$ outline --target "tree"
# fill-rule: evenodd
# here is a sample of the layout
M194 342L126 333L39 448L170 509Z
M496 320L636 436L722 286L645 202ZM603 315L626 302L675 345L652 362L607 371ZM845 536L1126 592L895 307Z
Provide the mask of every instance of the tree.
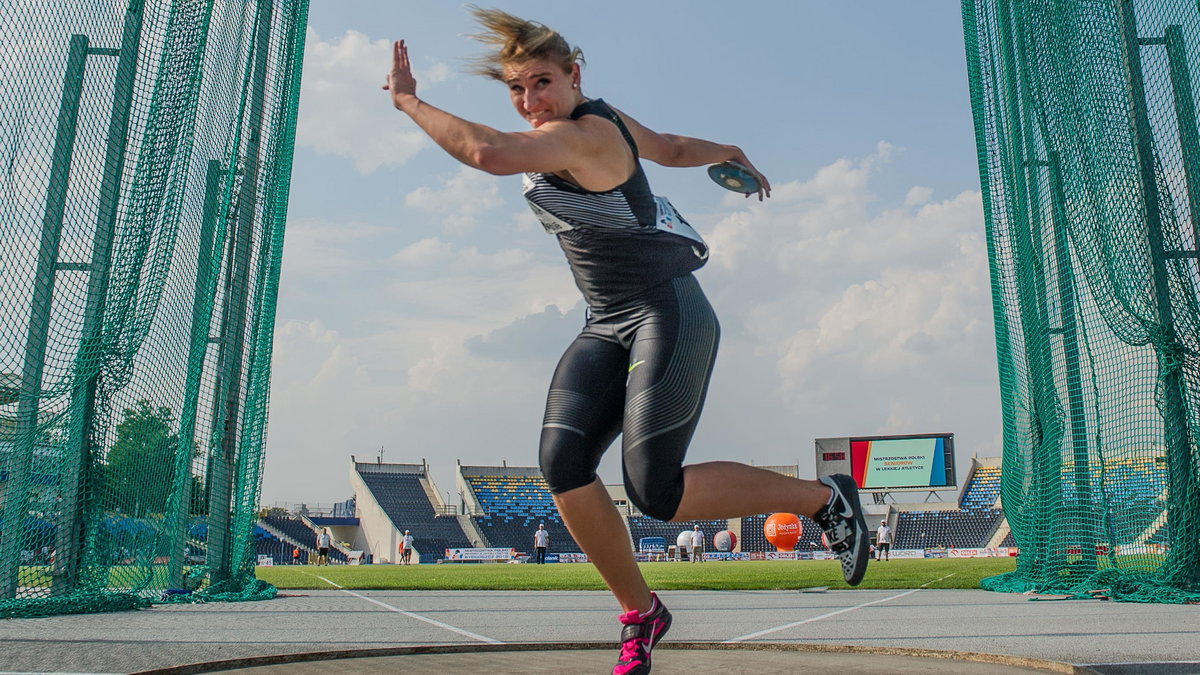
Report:
M132 516L140 517L148 513L164 513L173 483L173 474L179 439L178 434L173 431L175 422L171 409L167 407L154 407L149 400L139 400L133 407L123 410L123 418L116 428L116 439L107 456L107 492L117 508Z

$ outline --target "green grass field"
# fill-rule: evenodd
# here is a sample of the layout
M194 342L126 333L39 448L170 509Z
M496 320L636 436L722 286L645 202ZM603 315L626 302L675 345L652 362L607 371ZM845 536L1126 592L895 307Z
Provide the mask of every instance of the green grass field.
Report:
M321 577L348 590L605 590L604 584L592 564L511 565L507 564L441 564L437 565L299 566L258 567L257 576L283 590L334 589ZM657 590L781 590L823 587L846 589L837 561L710 561L702 564L680 563L643 563L641 568L650 586ZM872 562L859 589L978 588L982 578L1011 571L1015 568L1015 558L981 558L977 559L925 559Z

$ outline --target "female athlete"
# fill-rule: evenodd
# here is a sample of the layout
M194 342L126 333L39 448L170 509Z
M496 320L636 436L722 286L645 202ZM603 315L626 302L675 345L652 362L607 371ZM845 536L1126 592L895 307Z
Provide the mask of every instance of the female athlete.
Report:
M588 307L586 324L560 360L550 385L540 439L539 464L569 532L599 571L622 608L622 647L614 675L649 673L651 650L671 626L671 614L647 585L635 561L623 519L596 473L602 453L621 434L624 481L630 499L643 513L665 521L732 518L777 511L809 515L822 527L850 585L860 582L868 561L868 536L854 481L840 474L808 482L735 462L682 463L702 409L720 335L717 320L693 273L708 260L708 246L666 199L652 194L640 162L644 159L667 167L695 167L732 160L750 169L761 181L760 200L770 195L770 185L737 146L653 131L603 100L583 95L579 51L549 27L498 10L471 9L484 31L476 37L497 50L477 63L477 71L505 85L515 110L533 129L507 133L457 117L419 98L405 41L396 42L386 85L395 107L406 114L444 150L464 164L495 175L524 174L524 197L546 230L557 238Z

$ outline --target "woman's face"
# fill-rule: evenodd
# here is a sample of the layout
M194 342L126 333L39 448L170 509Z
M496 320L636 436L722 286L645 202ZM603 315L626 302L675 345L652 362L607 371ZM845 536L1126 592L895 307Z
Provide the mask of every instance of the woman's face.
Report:
M567 118L582 98L578 88L579 69L577 63L567 73L557 64L548 60L540 59L511 64L505 67L505 82L509 89L510 97L516 111L536 129L547 121Z

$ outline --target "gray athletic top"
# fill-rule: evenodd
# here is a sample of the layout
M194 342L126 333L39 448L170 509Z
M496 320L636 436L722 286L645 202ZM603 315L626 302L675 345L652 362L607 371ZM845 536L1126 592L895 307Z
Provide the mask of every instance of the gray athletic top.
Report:
M571 118L576 119L589 114L602 116L616 124L633 152L636 166L628 180L611 190L600 192L586 190L551 173L526 173L524 181L524 197L548 233L556 235L570 265L577 285L590 307L598 309L616 305L635 297L639 292L703 267L708 257L708 247L665 197L653 196L640 162L636 144L620 117L602 99L584 101L572 111Z

